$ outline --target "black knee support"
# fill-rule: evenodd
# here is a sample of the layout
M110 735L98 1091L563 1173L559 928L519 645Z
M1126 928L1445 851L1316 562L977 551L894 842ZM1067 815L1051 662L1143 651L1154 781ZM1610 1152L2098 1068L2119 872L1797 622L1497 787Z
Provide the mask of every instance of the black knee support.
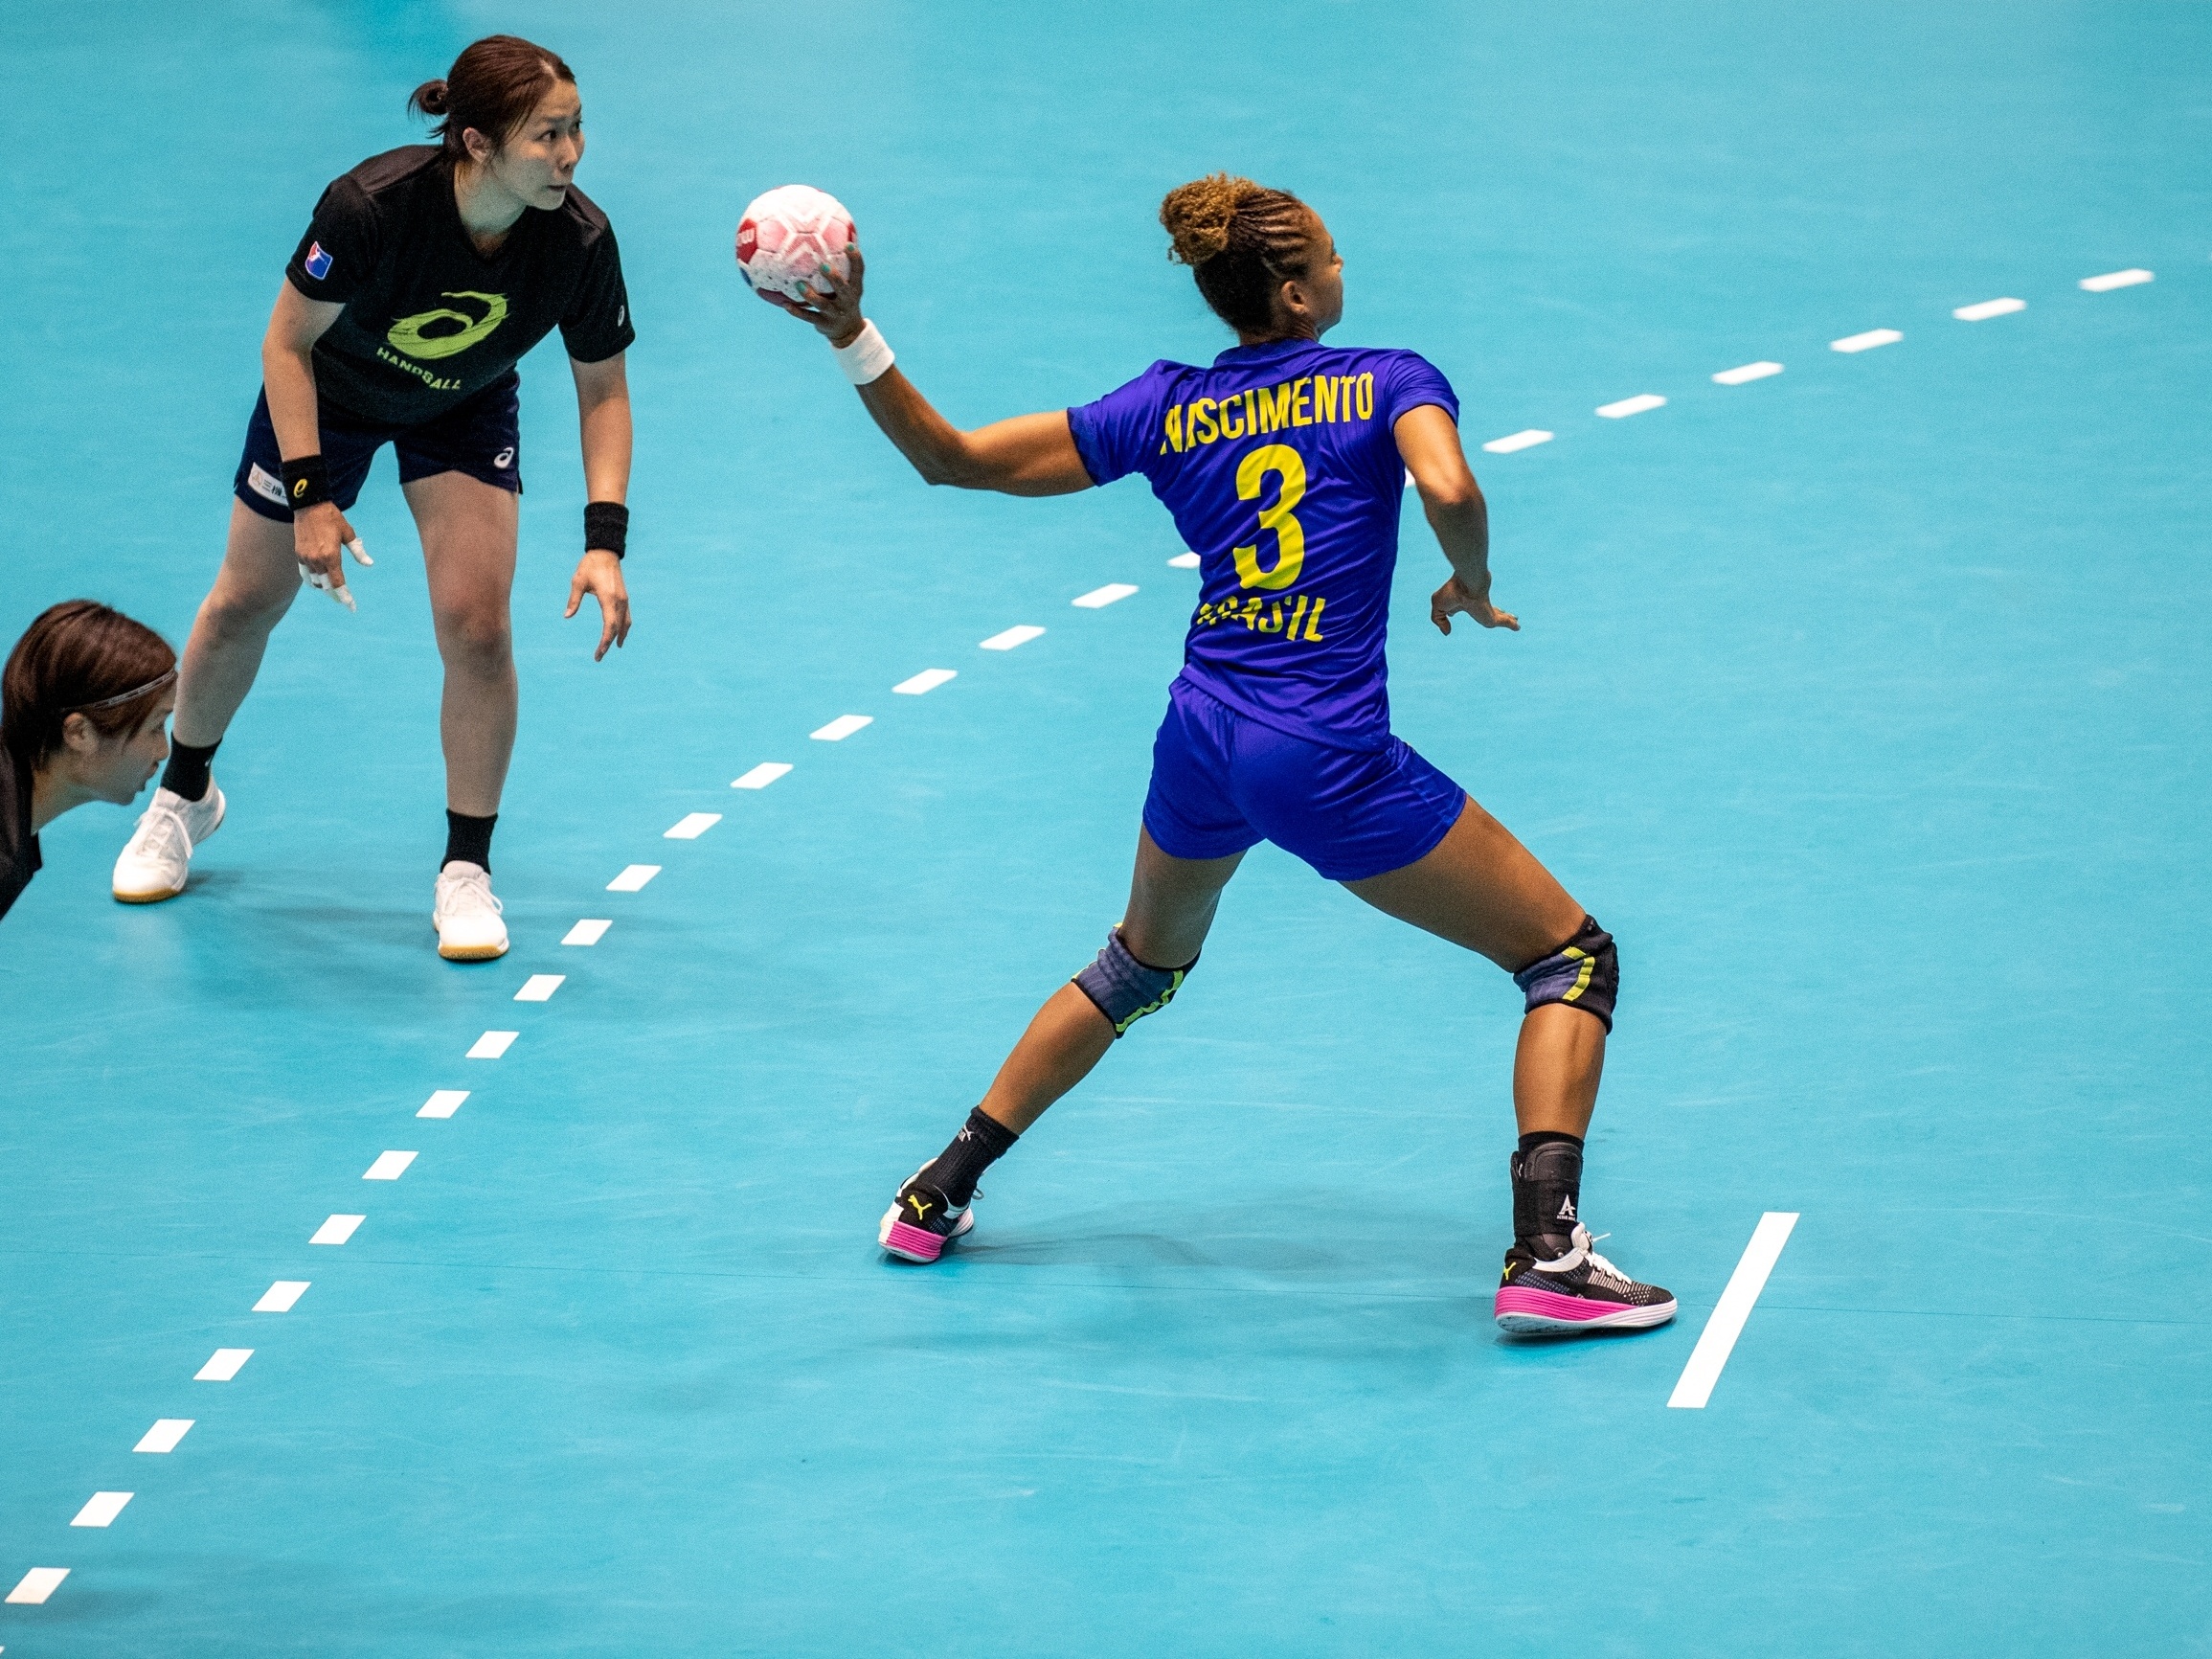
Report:
M1112 1024L1117 1039L1139 1019L1164 1007L1172 1000L1198 959L1178 969L1157 968L1137 960L1122 943L1117 926L1095 960L1072 980Z
M1565 944L1512 975L1524 993L1526 1011L1554 1002L1586 1011L1599 1019L1611 1033L1618 986L1617 954L1612 938L1587 914L1578 932Z

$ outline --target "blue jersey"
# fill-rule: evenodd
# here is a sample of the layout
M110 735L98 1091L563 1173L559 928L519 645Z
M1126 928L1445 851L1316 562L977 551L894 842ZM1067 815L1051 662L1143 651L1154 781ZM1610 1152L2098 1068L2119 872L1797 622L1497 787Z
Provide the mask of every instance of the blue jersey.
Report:
M1068 410L1072 436L1087 471L1099 486L1142 471L1201 563L1202 596L1188 633L1184 677L1254 721L1309 740L1344 748L1378 748L1389 741L1385 636L1403 495L1404 468L1392 435L1395 420L1416 406L1434 403L1457 420L1457 400L1443 375L1412 352L1327 348L1312 341L1284 341L1225 351L1209 369L1163 361L1095 402Z

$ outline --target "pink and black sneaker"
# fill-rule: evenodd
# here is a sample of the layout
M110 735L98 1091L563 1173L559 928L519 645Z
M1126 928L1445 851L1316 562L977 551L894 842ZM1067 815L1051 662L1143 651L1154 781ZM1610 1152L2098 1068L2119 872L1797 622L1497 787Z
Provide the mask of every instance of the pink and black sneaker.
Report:
M1555 1260L1543 1261L1519 1241L1508 1251L1495 1304L1495 1320L1504 1331L1522 1334L1555 1334L1606 1329L1636 1329L1660 1326L1676 1317L1678 1303L1669 1290L1634 1281L1591 1248L1595 1240L1578 1221L1572 1228L1571 1248Z
M972 1205L952 1209L940 1193L919 1184L920 1170L903 1186L879 1225L879 1243L886 1252L909 1262L932 1264L939 1259L948 1243L971 1231L974 1223Z

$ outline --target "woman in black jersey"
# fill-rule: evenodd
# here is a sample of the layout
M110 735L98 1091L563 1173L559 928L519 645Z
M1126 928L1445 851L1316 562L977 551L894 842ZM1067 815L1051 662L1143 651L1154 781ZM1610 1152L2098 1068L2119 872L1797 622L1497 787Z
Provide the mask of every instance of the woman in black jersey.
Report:
M352 607L341 558L371 562L346 517L378 447L390 441L420 536L445 677L440 725L446 769L449 835L433 902L441 956L465 960L503 955L508 938L489 884L489 842L515 733L517 696L508 621L521 485L516 361L557 325L577 384L587 497L584 556L572 580L567 616L591 593L602 618L596 660L625 640L631 622L622 570L632 429L622 355L633 338L617 245L606 216L571 182L584 147L576 78L556 55L515 36L493 35L468 46L446 78L418 87L409 106L440 121L437 145L405 147L369 159L328 186L289 264L261 351L265 388L247 430L222 571L198 613L184 655L169 761L152 804L115 866L114 897L132 903L168 899L185 889L192 851L222 823L226 804L209 761L254 680L269 635L305 582Z

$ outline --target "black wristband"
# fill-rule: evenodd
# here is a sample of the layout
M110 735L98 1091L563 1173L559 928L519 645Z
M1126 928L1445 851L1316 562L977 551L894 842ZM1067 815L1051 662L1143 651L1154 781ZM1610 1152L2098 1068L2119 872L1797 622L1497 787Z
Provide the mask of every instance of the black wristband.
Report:
M621 560L626 553L626 532L629 519L628 508L619 503L597 501L588 503L584 510L586 551L607 551Z
M324 457L318 454L282 461L281 472L287 505L296 513L313 506L326 503L331 500Z

